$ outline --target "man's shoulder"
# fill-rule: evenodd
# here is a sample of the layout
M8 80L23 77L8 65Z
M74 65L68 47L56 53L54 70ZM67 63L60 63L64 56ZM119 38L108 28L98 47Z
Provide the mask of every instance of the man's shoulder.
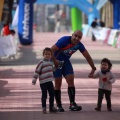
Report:
M83 46L85 45L81 42L79 42L78 44L79 46Z
M58 40L56 44L64 44L62 43L66 44L70 43L71 37L72 36L64 36L62 37Z
M67 39L65 40L69 39L67 40L71 39L71 36L64 36L59 39Z

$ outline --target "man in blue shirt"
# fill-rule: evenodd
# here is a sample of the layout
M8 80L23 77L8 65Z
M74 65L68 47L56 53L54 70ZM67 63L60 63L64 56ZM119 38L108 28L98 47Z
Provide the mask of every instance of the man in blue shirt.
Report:
M66 80L66 81L68 84L68 94L70 102L70 107L68 108L72 111L78 111L82 110L82 107L77 105L75 101L75 92L74 77L74 73L72 65L69 59L73 55L71 54L75 53L78 49L86 59L89 64L90 65L92 69L90 73L91 74L93 74L95 72L96 68L94 65L93 61L90 55L83 44L80 42L82 38L82 32L80 30L76 30L72 35L73 36L65 36L59 39L51 48L54 54L53 59L54 62L56 66L59 64L59 61L64 61L64 63L61 69L57 69L54 73L55 81L55 97L59 113L60 112L64 112L64 110L62 106L61 97L61 93L62 75L63 75Z

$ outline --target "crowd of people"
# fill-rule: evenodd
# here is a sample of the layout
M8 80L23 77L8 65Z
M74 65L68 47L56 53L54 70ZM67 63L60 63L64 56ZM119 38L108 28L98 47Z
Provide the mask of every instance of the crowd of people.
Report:
M72 65L70 61L71 56L78 50L84 57L90 66L91 70L88 76L90 78L99 78L98 97L98 101L97 106L95 109L96 111L100 111L103 97L104 93L106 98L107 103L107 107L108 111L112 111L111 102L111 97L112 85L115 81L115 77L113 73L111 71L112 64L109 59L106 58L102 59L101 64L101 69L97 72L95 72L96 68L92 58L84 45L81 41L83 35L81 31L80 30L76 30L72 35L73 36L64 36L59 39L51 48L45 48L43 51L43 60L40 60L40 61L35 70L32 81L32 84L35 85L37 79L39 76L39 80L42 93L41 97L42 107L42 112L46 114L46 106L47 92L48 92L50 97L49 100L49 111L52 112L64 112L65 110L62 105L62 101L61 96L62 94L61 89L62 81L62 77L63 75L68 85L67 92L68 90L69 102L69 110L74 111L80 111L82 110L82 106L78 105L75 100L75 95L76 91L74 81L74 71ZM55 97L57 108L54 107L54 97ZM61 61L65 61L64 62L60 68L59 65ZM52 82L54 79L54 85Z

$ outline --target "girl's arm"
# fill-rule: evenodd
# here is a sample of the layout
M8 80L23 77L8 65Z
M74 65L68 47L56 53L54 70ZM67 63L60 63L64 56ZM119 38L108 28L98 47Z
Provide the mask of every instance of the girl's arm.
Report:
M42 61L40 61L36 68L34 73L33 76L32 80L32 84L35 85L38 77L41 71L42 63Z

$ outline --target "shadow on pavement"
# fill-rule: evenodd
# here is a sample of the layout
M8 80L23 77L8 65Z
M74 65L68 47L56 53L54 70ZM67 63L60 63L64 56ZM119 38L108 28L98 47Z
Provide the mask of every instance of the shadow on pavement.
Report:
M67 110L64 112L60 113L60 112L53 114L49 113L49 112L46 114L41 114L43 113L39 110L33 111L29 111L29 109L18 111L12 111L0 112L0 119L3 120L17 120L15 119L20 120L49 120L47 119L56 120L96 120L94 119L101 120L119 120L119 111L107 112L109 111L104 110L100 112L97 112L93 109L94 107L91 108L91 106L95 106L92 104L90 105L82 105L86 108L84 109L84 107L82 111L71 111ZM87 109L88 107L88 110L85 110Z
M5 88L4 86L9 83L7 82L9 81L1 80L0 81L0 97L4 97L10 94L10 90ZM0 104L1 104L1 103L0 102Z

